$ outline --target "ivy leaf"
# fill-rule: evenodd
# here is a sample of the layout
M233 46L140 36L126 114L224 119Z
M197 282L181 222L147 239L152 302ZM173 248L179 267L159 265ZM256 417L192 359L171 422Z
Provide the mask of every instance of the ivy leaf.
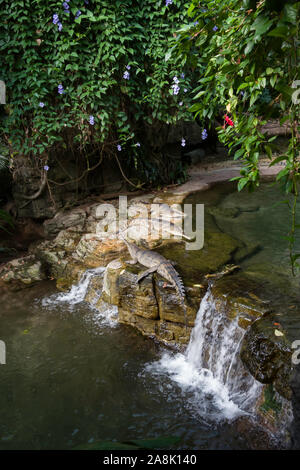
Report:
M278 37L285 38L288 36L289 29L287 25L280 25L282 26L278 26L272 30L268 33L268 36L274 37Z
M254 22L251 27L252 30L255 30L256 36L260 36L267 32L270 28L273 23L274 20L270 20L268 17L264 16L260 15L262 16L258 16Z
M283 20L292 23L293 25L296 24L297 20L298 13L299 9L300 2L298 2L294 5L288 4L285 5L283 12L284 10L284 13Z
M265 146L264 144L264 148L267 154L270 159L272 158L272 150L270 146L266 144Z
M284 156L280 156L276 158L271 162L269 166L273 166L280 162L285 160L287 159L286 155L282 155Z
M238 190L239 192L245 187L249 180L249 178L247 177L243 177L245 178L241 178L238 183Z

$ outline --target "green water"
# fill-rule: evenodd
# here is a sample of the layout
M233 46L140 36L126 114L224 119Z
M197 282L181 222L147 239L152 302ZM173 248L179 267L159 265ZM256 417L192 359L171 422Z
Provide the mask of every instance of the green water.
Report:
M286 238L291 227L291 216L287 205L280 202L289 199L272 183L262 185L251 194L246 190L239 193L236 190L236 183L223 183L217 185L205 192L196 193L186 198L185 203L203 203L205 207L205 228L213 231L217 230L227 233L235 239L243 242L245 246L252 247L257 246L256 251L243 259L237 261L234 254L230 261L240 265L247 276L266 284L266 289L271 288L275 294L274 289L276 288L278 296L290 295L300 302L299 287L300 275L292 276L288 245ZM296 234L295 252L300 252L300 230ZM300 222L300 208L298 204L297 215L298 225ZM233 213L227 210L235 209Z
M144 370L146 365L159 359L164 348L159 347L155 342L140 335L133 328L106 322L104 318L83 302L71 308L63 304L52 309L41 306L40 300L56 291L54 285L47 282L3 298L0 317L0 338L6 342L7 352L7 365L0 365L0 449L69 449L81 444L104 440L115 441L161 437L180 437L177 448L244 448L248 446L237 434L234 425L226 422L214 423L203 417L188 388L184 391L166 375L155 377Z

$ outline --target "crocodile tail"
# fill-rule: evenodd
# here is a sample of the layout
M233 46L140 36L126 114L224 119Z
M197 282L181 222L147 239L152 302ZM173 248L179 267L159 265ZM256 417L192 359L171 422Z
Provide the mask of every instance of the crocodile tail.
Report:
M185 290L183 282L181 278L178 273L174 270L175 271L177 275L175 279L174 279L176 287L178 294L183 302L184 302L185 296Z
M187 329L188 324L187 315L187 310L185 302L185 288L183 282L181 278L172 265L174 272L174 274L173 279L175 283L175 288L179 297L181 301L182 307L184 313L185 325L186 331Z
M179 297L182 307L184 313L185 323L186 331L187 329L187 324L188 326L187 317L187 311L185 303L185 290L183 282L180 276L171 263L165 263L162 270L158 270L159 274L160 274L171 282L172 282Z
M165 270L165 276L164 276L163 272L162 275L168 279L169 281L173 283L177 293L181 300L183 302L185 298L185 290L183 282L177 271L175 269L171 263L167 263L163 265L164 272Z

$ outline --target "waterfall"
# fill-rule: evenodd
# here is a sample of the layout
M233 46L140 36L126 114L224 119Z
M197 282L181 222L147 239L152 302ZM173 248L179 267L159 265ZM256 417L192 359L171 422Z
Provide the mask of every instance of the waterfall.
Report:
M42 300L42 305L45 306L57 305L63 302L68 303L70 306L75 305L83 301L84 301L86 295L90 284L91 279L95 276L103 276L105 268L99 267L100 268L90 269L84 272L78 283L73 285L72 286L69 292L56 294L47 297Z
M63 311L72 311L84 301L89 290L92 279L97 276L103 279L105 268L103 267L97 267L99 268L90 269L84 272L77 284L72 285L69 292L57 293L42 299L42 306L47 308L48 310L60 308L60 309L64 306ZM110 305L103 301L96 308L95 305L100 298L103 290L100 288L92 303L85 303L85 311L89 310L90 314L85 317L86 323L91 323L96 326L101 326L106 325L114 328L117 324L116 318L117 312L117 307L113 305Z
M180 386L182 392L187 394L190 406L202 416L206 416L207 419L219 420L223 418L231 419L241 414L252 413L262 385L251 376L242 363L239 354L240 347L245 331L238 324L238 318L228 319L225 313L217 309L211 293L209 289L201 302L189 343L185 353L164 353L159 361L146 366L146 370L161 379L161 375L167 375Z

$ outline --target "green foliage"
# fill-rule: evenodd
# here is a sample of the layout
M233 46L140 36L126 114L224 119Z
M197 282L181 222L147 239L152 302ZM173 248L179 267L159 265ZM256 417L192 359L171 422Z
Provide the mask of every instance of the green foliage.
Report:
M164 0L114 0L90 0L87 4L82 0L70 0L70 14L65 13L61 1L27 0L0 1L2 25L0 36L0 52L5 59L1 66L0 79L6 81L7 93L7 116L2 121L2 132L10 148L10 156L20 155L30 158L41 170L53 153L63 156L65 151L71 151L86 159L86 166L89 170L89 155L94 154L116 155L122 159L148 159L148 149L136 145L143 142L147 127L155 123L173 123L188 116L187 109L189 104L183 90L175 97L171 88L173 76L178 76L184 71L178 68L177 59L164 60L170 39L184 19L186 9L185 0L178 0L167 8ZM62 27L61 32L53 20L53 14L58 14ZM129 81L122 77L126 71L131 75ZM58 94L58 85L63 85L64 93ZM119 143L122 147L122 152L116 151ZM178 106L179 101L186 101L184 106ZM90 124L90 116L94 117L94 124ZM76 18L78 9L82 14ZM182 84L188 86L188 80Z
M300 176L299 145L299 84L299 17L300 1L274 1L262 0L258 2L234 0L207 0L203 1L193 0L188 11L191 21L181 29L180 34L171 46L169 56L178 55L184 66L193 65L198 72L199 79L194 89L194 103L190 109L201 120L217 120L220 124L218 134L220 141L228 147L235 160L242 160L244 164L238 182L238 191L246 187L251 190L259 185L259 156L264 153L269 157L271 165L277 162L273 158L274 138L268 138L261 131L261 126L271 118L280 119L281 124L287 122L292 130L288 151L279 159L284 165L277 178L285 192L294 194L294 203L290 207L292 218L292 226L289 236L290 255L293 268L300 267L296 262L299 256L293 253L295 240L295 211Z

